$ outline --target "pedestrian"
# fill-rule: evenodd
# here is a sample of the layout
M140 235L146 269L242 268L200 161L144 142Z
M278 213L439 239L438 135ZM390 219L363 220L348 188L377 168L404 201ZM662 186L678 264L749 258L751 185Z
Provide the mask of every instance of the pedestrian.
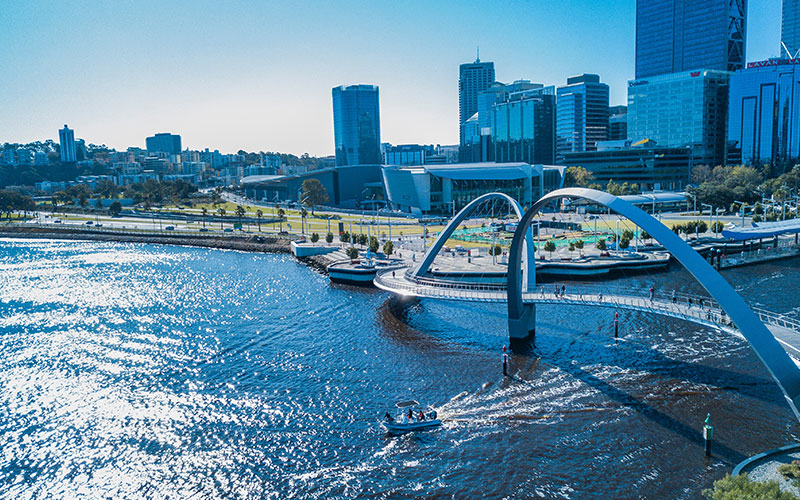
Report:
M545 290L544 286L541 286L541 297L543 298L545 294Z
M565 285L563 284L562 283L561 292L562 297L565 296Z
M673 289L672 296L672 301L674 305L677 301L676 291L674 290Z
M653 302L654 298L654 287L651 286L649 290L649 298L650 302Z
M599 293L599 301L602 302L603 302L603 294L601 290Z
M689 307L692 307L693 305L693 301L691 297L688 298L688 303Z
M506 351L506 347L504 344L503 349L502 357L503 369L503 375L507 377L508 360L508 356Z
M559 288L557 284L554 285L555 287L554 293L556 297L557 299L559 295Z
M393 269L392 273L392 277L395 278L395 272Z

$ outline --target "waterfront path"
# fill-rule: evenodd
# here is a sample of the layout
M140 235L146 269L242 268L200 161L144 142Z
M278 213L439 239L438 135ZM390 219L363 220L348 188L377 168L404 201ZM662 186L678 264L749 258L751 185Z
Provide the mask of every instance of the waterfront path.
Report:
M651 300L649 290L595 285L570 286L563 294L555 292L555 284L541 285L536 291L523 292L523 303L584 305L645 312L672 317L715 328L737 335L742 335L718 304L711 297L675 292L654 291ZM409 269L377 274L374 282L377 287L402 296L493 303L503 303L507 302L506 284L450 281L413 277ZM800 321L758 308L752 308L796 363L800 366Z

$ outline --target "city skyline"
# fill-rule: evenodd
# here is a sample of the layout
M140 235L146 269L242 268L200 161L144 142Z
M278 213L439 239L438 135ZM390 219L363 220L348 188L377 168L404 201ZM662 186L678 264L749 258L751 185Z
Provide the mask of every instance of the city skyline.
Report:
M481 46L481 60L495 62L496 80L507 82L523 78L553 86L579 73L596 72L610 86L611 104L626 104L627 81L634 78L635 2L609 2L601 13L584 1L557 6L512 3L487 11L472 3L459 10L454 3L401 8L351 2L345 7L310 3L295 8L278 2L265 6L241 1L228 9L208 5L195 9L180 1L165 6L154 3L125 7L83 8L81 2L73 7L45 3L12 5L0 31L0 42L9 49L0 58L7 75L0 84L0 93L8 98L0 126L0 142L26 142L58 138L57 130L66 123L85 141L121 149L144 145L144 138L162 130L180 134L189 149L272 151L323 156L334 154L330 88L340 85L373 84L381 87L382 141L391 143L458 144L458 65L474 61L476 45ZM778 55L781 0L750 1L747 48L748 62ZM391 22L420 18L429 20L404 29L406 22ZM359 29L337 30L344 19ZM372 16L377 20L375 26L358 23ZM616 36L606 36L610 27Z

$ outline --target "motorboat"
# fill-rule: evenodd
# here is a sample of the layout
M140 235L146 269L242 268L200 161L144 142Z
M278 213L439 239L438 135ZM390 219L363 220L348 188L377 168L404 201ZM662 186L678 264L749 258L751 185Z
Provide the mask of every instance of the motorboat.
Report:
M414 400L396 402L397 414L393 417L387 410L382 424L389 432L406 432L429 429L441 426L442 421L438 419L436 410L431 405L424 408L420 403ZM423 419L419 419L420 415L422 415Z

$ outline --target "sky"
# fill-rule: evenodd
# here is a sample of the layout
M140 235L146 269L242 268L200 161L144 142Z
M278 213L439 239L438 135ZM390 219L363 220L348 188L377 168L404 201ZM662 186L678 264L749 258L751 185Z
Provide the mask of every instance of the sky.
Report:
M478 45L482 61L494 61L497 81L509 82L520 78L550 85L563 85L569 75L595 72L610 86L611 104L625 104L627 81L634 77L635 0L499 0L491 2L476 0L338 0L334 1L232 0L216 2L201 0L74 1L0 0L0 143L58 139L57 130L67 123L86 143L103 144L122 150L130 146L144 147L145 137L161 131L181 134L184 148L233 151L274 151L322 156L334 153L331 87L360 83L380 86L381 141L396 144L454 144L458 142L458 65L474 61ZM781 0L749 0L747 58L750 62L779 55Z

